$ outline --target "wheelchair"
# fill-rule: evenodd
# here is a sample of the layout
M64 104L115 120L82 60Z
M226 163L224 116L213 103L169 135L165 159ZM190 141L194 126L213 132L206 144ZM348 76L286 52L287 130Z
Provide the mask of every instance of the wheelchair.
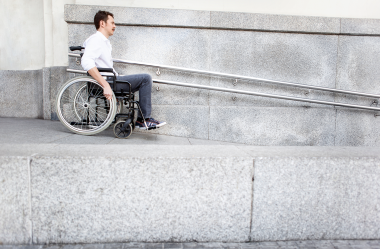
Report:
M126 81L122 81L116 80L116 76L112 68L98 68L99 72L113 73L113 76L107 76L108 80L112 79L111 87L114 93L111 99L107 100L103 94L103 88L95 79L88 75L74 78L66 82L61 88L58 93L56 101L56 107L57 115L62 124L72 132L83 135L93 135L105 130L114 122L113 133L118 138L128 138L132 133L135 127L135 112L139 111L143 119L145 120L140 107L139 102L134 100L134 94L130 83ZM121 83L129 85L128 89L118 89L117 84ZM74 51L85 49L79 46L72 46L69 50ZM123 113L124 105L127 112ZM157 128L155 127L150 127L149 130Z

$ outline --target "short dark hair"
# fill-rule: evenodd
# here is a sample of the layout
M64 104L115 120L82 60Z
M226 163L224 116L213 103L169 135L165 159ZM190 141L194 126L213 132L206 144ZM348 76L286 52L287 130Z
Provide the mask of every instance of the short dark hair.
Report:
M107 22L108 18L108 16L110 16L114 17L115 16L111 13L107 11L103 11L99 10L94 17L94 23L97 30L100 28L100 21L103 20L105 22Z

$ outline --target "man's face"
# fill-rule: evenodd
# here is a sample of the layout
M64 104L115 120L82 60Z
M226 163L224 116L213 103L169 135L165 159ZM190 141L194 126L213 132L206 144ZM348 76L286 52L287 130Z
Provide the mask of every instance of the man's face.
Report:
M114 32L116 27L115 24L114 19L113 17L109 15L107 21L108 22L100 21L103 22L104 26L104 30L106 31L109 36L112 36Z

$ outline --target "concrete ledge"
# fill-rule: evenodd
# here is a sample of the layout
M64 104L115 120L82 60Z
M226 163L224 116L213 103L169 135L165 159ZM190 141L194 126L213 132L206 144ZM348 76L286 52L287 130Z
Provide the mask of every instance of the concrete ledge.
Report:
M238 13L230 12L211 12L211 21L210 28L236 29L251 30L274 31L290 32L311 33L329 33L336 34L340 32L340 18L334 18L318 17L296 16L278 15L264 14Z
M251 208L252 185L253 159L233 146L212 147L208 146L144 146L144 150L140 150L140 157L136 146L96 146L92 145L82 146L70 146L20 145L6 147L0 151L0 161L8 160L9 155L19 154L23 160L30 162L30 171L32 195L31 200L33 228L30 232L33 236L33 242L38 244L53 243L119 242L132 241L144 241L148 242L173 241L249 241ZM26 242L17 240L9 235L6 244L17 244ZM17 210L19 206L7 206L7 210L11 208ZM18 219L23 215L19 214L11 219ZM25 196L22 203L27 202L29 198ZM5 175L9 175L13 171L7 171ZM28 170L22 172L27 176ZM3 225L0 230L7 227Z
M121 156L117 157L40 157L34 157L32 164L32 183L33 193L32 197L34 224L33 229L34 243L77 243L139 241L153 242L166 241L248 241L248 233L250 229L250 209L252 184L253 160L248 158L191 158L187 157L173 158L162 157L153 159L141 158L125 158Z
M342 34L363 35L379 35L380 33L380 19L363 19L343 18L345 19L341 19L341 32Z
M30 205L29 182L29 160L27 157L15 156L16 157L8 156L0 156L0 244L26 244L31 242L31 230L32 226L31 221Z
M104 6L80 5L65 5L65 21L69 23L82 23L93 24L93 20L95 13L99 10L105 10L110 12L117 16L117 25L133 25L156 26L169 26L192 27L209 27L210 21L210 15L208 11L179 10L165 9L141 8L118 7Z
M298 157L278 158L255 158L255 172L253 210L251 240L291 240L295 238L304 240L311 239L374 239L380 237L380 212L378 208L380 201L379 193L380 189L380 174L379 157L354 157L338 158L320 157L302 158Z
M77 23L92 24L94 15L99 9L110 11L116 15L116 21L118 25L157 26L186 27L220 29L254 30L284 32L308 33L341 34L380 35L379 24L380 20L376 19L359 19L339 18L323 17L278 15L247 13L224 12L210 11L181 10L165 9L117 7L105 6L74 5L69 4L65 6L65 21L69 23Z
M7 201L1 201L1 221L7 216L6 222L1 223L0 231L11 228L12 233L0 234L2 242L8 244L28 243L32 237L34 243L79 243L140 241L145 242L165 242L212 241L235 242L271 240L336 239L380 239L380 232L378 226L380 219L379 207L380 175L380 148L330 147L270 147L221 145L203 146L144 145L144 151L133 145L103 145L14 144L0 147L1 175L8 179L31 179L31 199L27 198L28 181L9 181L13 184L0 182L2 189L12 190L0 193L0 200L10 200L10 196L18 196L11 206ZM33 215L27 213L29 204ZM16 161L22 163L21 167L17 167ZM26 169L29 162L31 170Z

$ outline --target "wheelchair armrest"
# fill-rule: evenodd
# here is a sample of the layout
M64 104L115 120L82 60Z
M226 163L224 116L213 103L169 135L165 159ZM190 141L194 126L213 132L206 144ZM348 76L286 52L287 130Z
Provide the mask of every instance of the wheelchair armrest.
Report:
M130 99L133 94L132 91L132 87L130 82L127 81L117 80L116 79L115 84L120 83L125 83L129 85L129 89L128 93L130 97Z
M97 68L99 72L105 72L114 73L113 70L113 68Z
M121 80L116 80L116 83L126 83L130 85L131 85L130 82Z
M84 47L80 46L71 46L68 48L72 51L80 50L85 49Z

